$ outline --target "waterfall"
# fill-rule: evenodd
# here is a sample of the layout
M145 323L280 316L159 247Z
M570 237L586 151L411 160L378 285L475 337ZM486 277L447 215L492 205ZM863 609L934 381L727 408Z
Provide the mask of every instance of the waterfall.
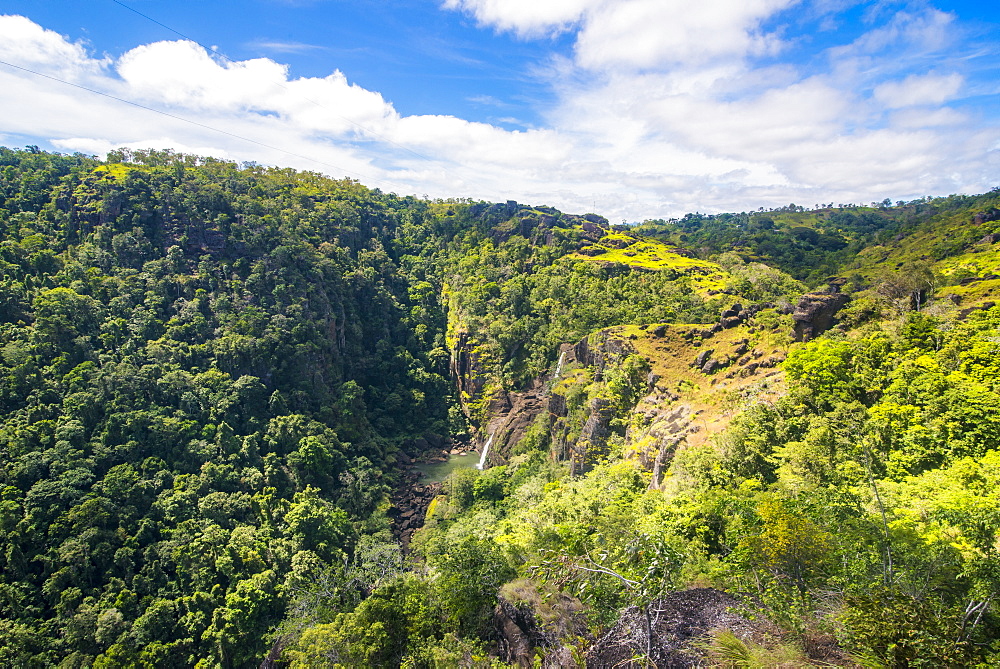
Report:
M558 378L562 368L566 351L565 350L561 352L553 378L554 379Z
M484 445L482 450L480 459L476 467L477 469L482 470L485 468L487 462L488 452L491 444L493 440L493 434L491 434L488 439Z

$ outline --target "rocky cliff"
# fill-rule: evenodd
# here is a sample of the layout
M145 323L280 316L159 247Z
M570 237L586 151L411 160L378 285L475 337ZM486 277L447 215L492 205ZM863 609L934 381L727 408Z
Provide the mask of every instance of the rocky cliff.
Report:
M483 417L477 430L479 446L491 442L487 465L504 464L532 425L538 424L548 433L550 458L570 462L571 474L579 475L607 454L611 439L652 473L651 487L660 487L677 449L700 444L727 425L735 400L776 391L782 381L779 366L800 322L768 305L744 306L736 303L721 312L718 322L708 325L657 325L623 326L597 332L574 344L563 344L552 372L519 390L490 388L476 362L475 350L464 336L458 338L459 349L453 353L455 382L465 395L466 407L479 406ZM601 389L608 377L631 355L644 359L647 370L628 415L618 415L622 409ZM823 327L813 319L813 328Z

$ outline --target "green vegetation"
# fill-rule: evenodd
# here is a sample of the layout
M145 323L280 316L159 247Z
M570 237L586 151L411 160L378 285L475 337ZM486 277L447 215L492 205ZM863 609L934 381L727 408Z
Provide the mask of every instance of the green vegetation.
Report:
M0 149L0 663L15 667L257 667L268 654L288 666L501 667L497 607L534 625L527 652L577 663L630 605L643 608L671 591L704 586L748 595L746 617L775 626L781 642L719 629L695 642L706 661L742 666L821 663L814 650L822 639L840 664L875 666L990 666L999 660L1000 308L986 305L997 280L998 193L873 208L705 217L613 231L603 219L514 203L432 202L369 190L352 181L160 152L116 153L107 160ZM391 530L389 492L404 483L405 462L446 442L495 429L498 406L515 413L525 388L547 395L509 447L496 447L487 470L459 469L446 480L405 552ZM792 343L788 303L806 288L789 274L811 284L841 273L854 297L839 327L806 344ZM738 302L749 308L726 326L711 327Z
M650 476L622 457L635 427L635 393L615 391L632 362L627 357L599 383L587 374L571 373L557 390L567 398L570 442L594 397L619 397L615 415L626 420L591 469L580 477L544 458L559 445L534 436L526 453L484 473L469 471L463 485L474 492L488 475L503 480L503 495L466 495L433 517L420 535L421 546L455 542L466 536L492 539L529 586L575 598L595 631L614 621L623 607L670 590L698 585L754 594L762 604L760 611L802 644L827 635L839 640L845 653L880 666L966 666L997 661L999 622L993 603L1000 589L998 554L1000 470L1000 388L997 371L1000 307L947 324L913 312L896 329L868 328L852 337L830 336L793 348L784 367L790 388L780 400L752 403L715 441L678 451L659 490L650 489Z
M191 666L198 662L237 667L258 662L283 614L296 573L342 562L365 535L390 540L383 508L396 453L412 436L449 431L447 367L433 347L443 339L444 313L412 288L422 280L393 260L393 230L421 208L390 197L379 197L352 182L160 153L136 154L128 165L4 149L0 153L0 327L3 331L0 442L3 509L0 657L6 666Z
M766 212L709 215L689 214L680 219L648 221L630 231L694 250L703 259L731 251L736 252L747 262L762 262L783 271L813 287L822 287L827 278L849 271L859 272L871 279L866 271L883 271L921 260L935 261L960 255L984 235L996 231L1000 198L997 191L979 196L951 196L944 198L925 198L891 207L888 200L876 206L830 206L808 211L794 205ZM894 258L889 268L885 266L890 255Z

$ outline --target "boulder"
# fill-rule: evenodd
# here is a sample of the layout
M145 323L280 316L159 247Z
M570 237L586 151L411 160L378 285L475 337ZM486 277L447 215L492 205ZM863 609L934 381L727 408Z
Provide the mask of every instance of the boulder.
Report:
M534 656L533 647L537 645L543 645L547 641L542 635L538 634L538 628L531 613L523 611L501 596L494 610L494 622L497 632L499 649L501 658L507 663L526 668L531 667Z
M976 225L980 225L986 222L1000 220L1000 211L996 208L992 208L989 210L976 213L973 217L973 223Z
M605 233L605 229L593 222L589 221L584 221L581 226L586 236L595 239L603 237Z
M850 300L849 296L843 293L838 292L834 293L811 293L803 295L796 306L792 315L794 322L794 332L796 340L802 342L808 341L828 330L834 325L836 313Z
M733 317L738 316L743 309L743 305L739 303L735 303L730 309L726 310L721 313L721 318L724 319Z

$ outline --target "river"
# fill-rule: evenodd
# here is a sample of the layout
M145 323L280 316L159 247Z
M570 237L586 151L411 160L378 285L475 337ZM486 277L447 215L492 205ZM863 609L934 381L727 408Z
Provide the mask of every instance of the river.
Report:
M417 463L413 468L422 473L419 483L433 483L445 480L452 472L462 468L475 468L479 461L479 454L473 451L456 455L449 455L446 461L434 463Z

